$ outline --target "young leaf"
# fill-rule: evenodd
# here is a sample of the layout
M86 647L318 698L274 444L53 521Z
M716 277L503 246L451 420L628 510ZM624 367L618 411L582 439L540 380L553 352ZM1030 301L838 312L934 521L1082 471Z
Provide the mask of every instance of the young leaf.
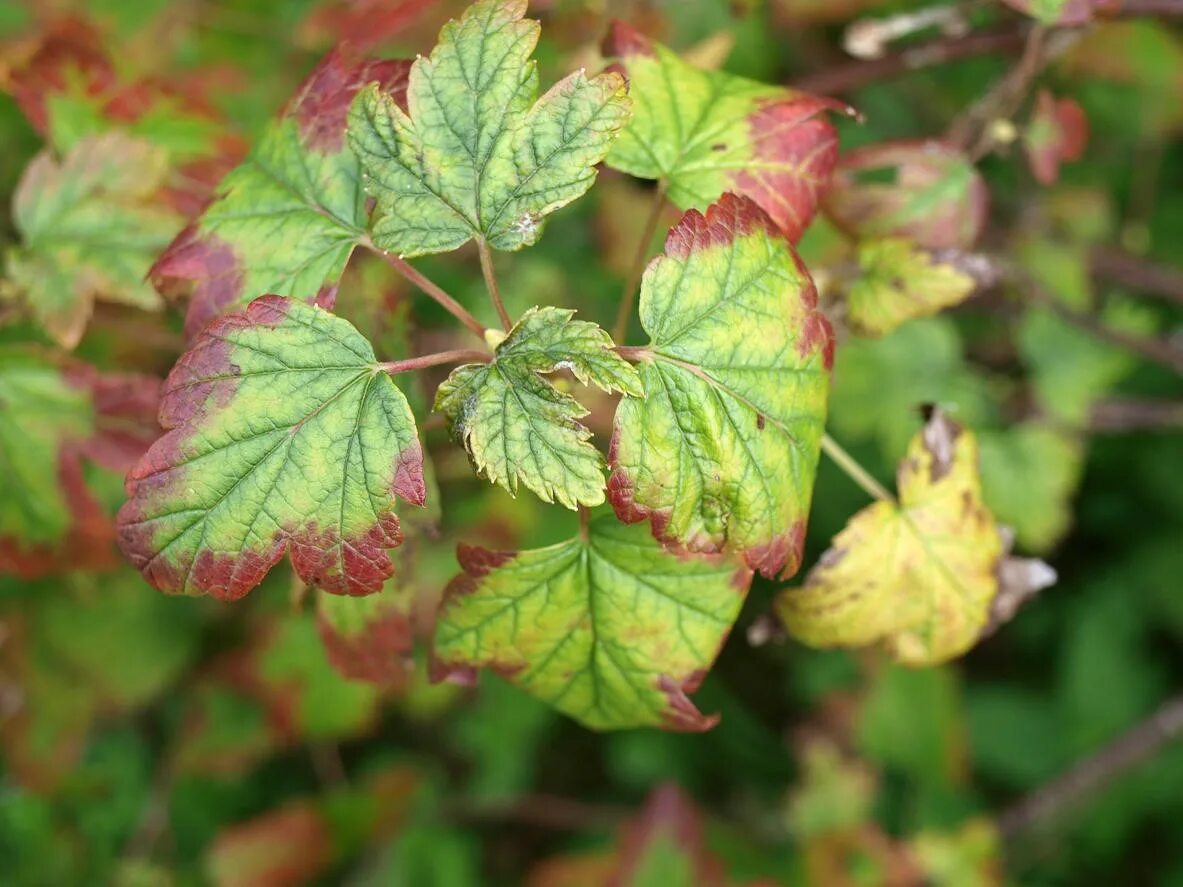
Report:
M458 556L465 572L450 584L439 612L435 638L435 660L445 673L490 666L527 691L593 729L613 729L648 725L693 731L709 729L718 719L700 714L685 694L694 691L710 666L741 608L751 573L732 559L682 557L665 551L640 528L624 526L607 516L592 520L586 536L537 550L505 554L461 545Z
M421 451L408 402L378 365L368 342L348 323L315 306L273 295L255 300L245 312L225 316L210 324L169 375L161 398L160 421L168 431L134 467L127 479L128 501L119 512L120 547L151 583L163 591L236 599L255 587L289 547L295 571L303 580L335 593L362 594L376 592L394 569L385 550L402 541L394 508L395 494L417 505L425 501Z
M1083 154L1088 138L1088 120L1079 104L1071 98L1055 99L1049 91L1041 90L1037 98L1035 108L1024 135L1024 142L1029 166L1035 179L1043 185L1052 185L1058 180L1061 163L1079 160Z
M931 249L968 249L973 245L986 222L989 196L985 183L974 167L957 149L937 141L920 142L885 142L856 149L841 157L823 201L823 209L836 225L857 238L893 236L910 238L920 247Z
M539 99L537 65L530 57L539 38L539 23L523 18L528 0L483 0L470 6L461 18L445 25L429 58L420 58L412 65L405 105L377 86L362 91L348 117L350 142L361 161L367 192L377 199L377 217L372 238L380 249L406 256L452 251L476 237L501 250L516 250L538 241L544 217L587 192L596 178L595 170L630 115L624 80L613 72L590 78L581 70L565 78Z
M727 192L741 193L757 202L794 242L800 237L816 212L820 190L826 186L837 158L837 133L822 113L829 110L853 113L844 103L715 71L703 71L683 61L675 53L620 22L613 22L603 52L618 59L627 76L636 112L606 160L609 166L641 178L665 180L670 198L680 209L704 209Z
M638 373L612 350L611 338L594 323L573 320L573 310L548 307L530 309L497 347L491 363L458 367L438 389L434 408L446 416L452 436L467 449L476 471L516 495L519 481L545 501L557 501L570 509L601 504L604 500L603 457L588 441L592 434L578 421L588 410L539 375L567 369L582 383L640 398L644 394Z
M85 331L96 297L146 308L159 307L159 297L143 279L154 257L181 225L180 217L153 200L167 170L165 154L148 143L114 132L82 139L60 163L47 151L37 156L25 171L14 197L14 221L23 243L7 255L8 276L22 302L26 303L33 317L57 343L66 348L75 348Z
M1004 553L1002 537L991 513L983 504L977 466L978 448L973 435L936 410L924 428L913 440L898 472L899 503L879 501L856 514L811 571L802 587L784 590L776 608L792 635L814 646L850 646L882 641L895 660L911 665L935 664L962 654L975 643L988 620L991 604L999 588L998 569Z
M864 334L877 336L889 333L907 320L932 314L966 299L976 287L973 277L952 264L941 262L939 256L923 251L906 239L897 238L863 241L859 246L858 259L862 275L851 285L847 294L847 318L851 326Z
M668 235L664 254L650 263L642 282L639 316L652 341L640 368L646 399L624 399L618 408L610 452L609 497L620 519L631 522L650 517L656 537L701 553L729 550L741 553L748 565L766 575L795 572L799 562L825 418L833 342L829 324L817 309L814 285L790 244L768 216L750 199L727 194L705 214L691 209Z
M309 75L280 117L269 126L250 156L221 182L220 195L197 220L180 233L151 269L151 279L162 292L190 295L184 330L191 339L215 316L241 308L258 296L271 293L304 298L331 307L340 276L357 243L364 235L368 216L356 158L345 144L346 114L356 91L373 80L397 95L404 91L409 62L353 58L343 51L334 51Z

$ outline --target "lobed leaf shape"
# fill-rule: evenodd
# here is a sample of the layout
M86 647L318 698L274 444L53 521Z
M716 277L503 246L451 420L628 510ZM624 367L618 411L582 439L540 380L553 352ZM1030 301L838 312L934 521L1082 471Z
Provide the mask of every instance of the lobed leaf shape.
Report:
M542 549L511 553L461 546L457 554L464 572L447 589L437 617L434 652L437 676L491 666L519 687L595 730L660 725L674 730L699 731L713 727L718 717L703 716L687 697L701 682L739 613L752 573L735 559L681 556L664 550L641 528L621 525L608 514L592 520L585 535Z
M939 140L884 142L858 148L844 155L837 165L832 182L823 199L823 210L837 226L856 239L891 236L906 237L927 249L969 249L983 230L988 211L989 193L981 175L958 149Z
M618 21L613 23L604 47L605 55L615 57L627 76L635 113L605 161L610 166L640 178L665 180L669 197L680 209L704 209L727 192L741 193L757 202L795 243L815 215L821 190L826 186L838 156L837 132L823 114L827 111L854 113L845 103L716 71L704 71L682 60L671 50Z
M639 369L647 398L623 400L618 407L609 457L612 470L607 494L622 521L651 520L655 537L697 552L735 551L763 575L792 574L799 564L826 413L833 342L831 326L817 308L815 287L788 240L774 223L750 198L727 194L704 215L693 209L669 232L664 252L647 267L641 286L640 317L652 340Z
M520 482L546 502L556 501L569 508L598 505L604 501L604 458L589 441L592 433L578 421L589 412L576 400L539 375L567 369L583 384L636 397L645 395L637 371L614 352L610 336L594 323L573 320L574 310L551 307L529 309L495 350L494 359L489 363L459 366L438 389L434 408L446 416L452 436L465 447L477 472L515 495Z
M879 336L889 333L908 320L931 315L963 301L972 294L976 286L975 278L950 262L942 262L940 254L924 251L905 238L881 238L859 243L858 258L861 274L851 285L846 296L847 319L853 328L866 335Z
M418 58L412 67L405 106L376 86L362 92L349 115L349 137L364 169L366 191L378 200L372 240L383 250L409 256L451 251L476 237L501 250L516 250L538 241L544 217L586 193L596 178L596 168L628 119L630 107L623 79L614 72L589 78L582 69L560 81L539 100L537 65L530 57L539 38L539 23L524 18L528 0L483 0L470 6L458 21L446 23L429 58Z
M880 641L897 661L910 665L931 665L954 658L973 646L988 621L991 605L999 589L998 571L1004 554L1004 542L991 512L983 505L978 467L978 446L974 435L935 409L924 428L913 439L898 472L899 502L879 501L857 513L808 575L803 587L786 589L777 600L777 611L792 635L813 646L858 646Z
M151 280L165 294L190 296L184 331L191 340L212 318L241 308L263 293L303 298L331 308L341 274L368 224L367 199L361 187L357 160L345 143L346 118L350 102L361 87L374 80L398 97L405 91L409 62L356 58L343 50L335 50L308 76L279 118L270 124L252 153L221 182L218 197L176 237L151 269Z
M70 350L78 344L88 325L96 298L147 308L159 308L160 299L144 278L154 258L181 225L181 218L154 198L168 169L166 153L148 143L116 131L81 139L60 162L47 150L39 154L25 170L14 196L13 219L22 243L7 254L7 278L38 324L61 346Z
M127 501L118 514L119 542L126 556L157 589L173 593L208 594L226 600L239 598L260 582L288 549L296 572L306 582L334 593L361 595L377 591L394 570L386 550L402 542L394 496L421 506L425 497L421 450L408 402L377 363L370 345L349 323L311 304L278 296L264 296L244 310L211 323L173 369L161 392L160 421L166 431L127 476Z

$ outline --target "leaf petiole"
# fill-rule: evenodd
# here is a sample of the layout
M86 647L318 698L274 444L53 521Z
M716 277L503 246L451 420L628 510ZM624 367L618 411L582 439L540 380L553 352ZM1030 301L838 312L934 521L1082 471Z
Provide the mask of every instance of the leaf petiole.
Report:
M474 349L456 349L429 354L397 361L382 362L375 365L377 370L392 374L414 371L442 364L472 362L488 363L492 357L486 352Z
M895 499L890 492L869 473L843 448L831 437L827 434L823 433L821 441L822 450L841 470L874 499L894 503Z
M508 331L512 329L513 324L503 303L495 277L491 252L486 241L482 238L477 238L477 243L483 275L490 296L505 330Z
M667 183L665 179L658 179L650 212L645 224L630 271L623 288L612 333L613 341L622 339L627 335L629 323L635 302L638 287L645 265L645 261L664 206Z

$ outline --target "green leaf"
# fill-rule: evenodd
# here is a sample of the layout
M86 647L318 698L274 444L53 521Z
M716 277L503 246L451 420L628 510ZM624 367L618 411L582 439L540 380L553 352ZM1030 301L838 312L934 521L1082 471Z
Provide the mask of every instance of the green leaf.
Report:
M700 552L728 550L741 553L748 565L768 576L793 573L798 567L824 424L834 341L828 322L817 309L813 284L790 244L768 216L751 200L728 193L704 215L693 209L669 232L664 254L650 264L641 283L640 310L642 325L652 338L641 371L646 400L624 399L618 408L610 453L609 498L622 521L650 519L657 538Z
M607 158L607 165L641 178L665 180L670 199L681 209L704 209L727 192L740 193L756 201L794 242L801 236L816 212L820 191L827 183L838 156L837 133L823 115L827 109L853 113L844 103L758 82L723 72L701 70L683 61L678 55L620 22L613 22L604 53L616 57L627 74L636 113Z
M685 695L697 688L738 615L751 573L732 559L682 557L665 551L640 528L619 525L611 516L592 520L587 535L545 548L506 554L461 545L458 557L465 572L450 585L440 609L435 636L435 657L444 672L463 672L475 667L492 667L518 686L595 730L657 725L680 730L706 730L718 719L701 715Z
M190 339L215 316L241 308L259 295L274 294L303 298L331 307L338 281L356 245L364 237L368 216L357 160L345 144L346 118L350 102L361 87L373 80L397 94L405 87L409 62L353 58L339 50L329 55L305 80L282 115L269 125L249 157L226 176L219 187L220 196L176 238L151 269L151 280L164 292L191 296L184 329Z
M570 509L601 504L604 500L603 457L589 442L592 433L577 421L589 412L568 394L559 391L539 374L568 370L582 383L640 398L644 394L638 373L613 351L610 336L593 323L573 320L573 310L550 307L530 309L497 347L491 363L459 366L438 389L434 408L446 416L453 437L466 448L477 472L516 495L519 481L545 501L557 501Z
M59 163L49 152L40 153L26 169L14 197L13 216L23 244L7 254L7 278L38 324L61 346L72 349L78 344L89 322L95 298L147 308L159 308L161 299L144 279L154 257L181 225L180 217L153 200L167 170L165 153L148 143L114 132L82 139Z
M864 334L877 336L889 333L907 320L930 315L964 300L974 291L975 283L973 277L953 264L942 262L939 256L921 250L908 240L899 237L864 241L859 245L858 260L862 275L850 286L847 296L847 318L851 326Z
M171 592L236 599L258 584L289 547L296 572L306 582L336 593L365 594L377 591L394 570L386 549L400 544L401 535L394 511L395 494L417 505L425 500L421 450L408 402L377 363L370 345L350 324L317 307L276 295L255 300L245 312L225 316L209 326L174 368L164 386L159 417L168 434L155 443L127 477L128 497L118 519L121 548L154 587Z
M375 594L360 597L331 594L319 592L316 599L317 627L329 661L343 677L384 685L397 684L404 679L413 648L412 596L389 583Z
M578 198L590 188L596 177L595 165L601 161L630 114L625 85L619 74L607 73L590 78L581 70L566 77L539 99L537 65L530 57L539 39L539 23L524 18L527 0L482 0L443 28L431 57L417 59L411 69L405 111L398 100L375 86L361 92L348 118L350 141L363 166L366 190L379 203L372 237L379 248L405 256L451 251L476 237L501 250L516 250L537 242L545 216Z

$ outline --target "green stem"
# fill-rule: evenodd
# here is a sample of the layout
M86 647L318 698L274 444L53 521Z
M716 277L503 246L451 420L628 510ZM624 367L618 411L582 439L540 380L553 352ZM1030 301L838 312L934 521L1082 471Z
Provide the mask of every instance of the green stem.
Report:
M372 251L409 281L433 299L462 323L477 336L484 340L485 327L455 299L400 257L379 249L368 237L361 241L362 246Z
M486 352L473 349L457 349L424 355L418 357L395 361L385 362L377 364L378 369L389 374L394 374L414 371L437 365L451 363L475 362L488 363L491 356Z
M891 493L863 468L849 453L827 434L823 434L821 442L822 449L831 460L858 485L873 498L881 501L894 502L895 500Z
M491 252L487 243L483 238L478 238L477 242L482 271L489 294L503 326L504 330L508 332L512 327L512 322L503 302L495 277Z
M631 267L622 292L612 333L613 341L624 339L627 334L640 280L644 269L650 246L664 207L667 182L662 178L657 184L652 205Z

